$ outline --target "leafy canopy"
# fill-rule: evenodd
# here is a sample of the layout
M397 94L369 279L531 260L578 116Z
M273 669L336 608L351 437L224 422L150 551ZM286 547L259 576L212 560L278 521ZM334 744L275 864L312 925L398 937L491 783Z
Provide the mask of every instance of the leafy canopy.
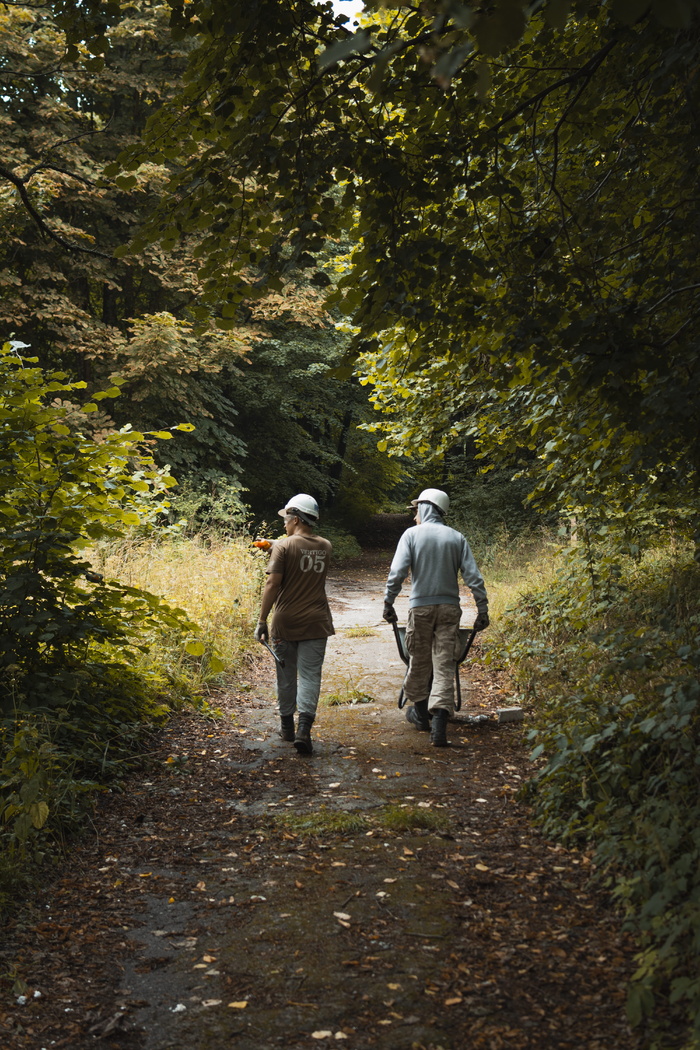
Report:
M150 119L143 143L123 160L133 172L154 161L171 167L162 203L134 243L139 248L158 238L168 248L196 230L204 232L200 245L202 294L197 310L204 318L216 302L224 303L219 324L232 325L240 307L274 291L294 267L315 268L324 243L349 231L355 245L348 270L328 302L352 321L360 369L383 416L376 422L390 451L438 455L470 434L493 462L517 463L524 449L543 501L597 516L679 512L695 515L699 451L697 347L693 335L699 274L690 231L698 227L695 181L697 148L696 3L684 2L665 8L632 3L524 6L509 1L477 9L463 4L387 5L353 34L326 4L268 2L253 6L197 2L173 8L173 30L196 40L182 93Z

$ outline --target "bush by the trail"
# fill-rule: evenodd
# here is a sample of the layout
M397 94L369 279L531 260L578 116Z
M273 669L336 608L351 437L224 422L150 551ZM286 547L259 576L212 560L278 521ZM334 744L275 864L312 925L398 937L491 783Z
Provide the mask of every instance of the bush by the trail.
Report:
M147 591L96 575L83 551L90 545L120 537L135 527L146 527L157 519L167 487L174 481L158 468L143 447L144 435L125 430L101 434L99 441L87 435L87 420L101 398L119 394L117 386L96 395L81 408L70 401L85 384L67 382L64 373L45 375L32 359L22 359L7 345L0 352L0 846L26 856L78 818L86 792L109 779L134 752L136 739L168 710L161 701L166 676L148 663L149 640L160 632L176 634L182 647L196 630L186 615ZM140 670L134 668L135 655L146 657Z
M319 530L322 535L330 541L333 547L333 563L338 564L358 556L362 553L361 547L354 535L336 526L330 525L326 526L322 525Z
M689 549L652 551L635 560L610 553L595 555L584 545L567 553L558 574L546 586L523 595L503 627L501 642L525 694L535 708L534 752L541 766L528 788L537 816L548 835L592 843L599 871L624 910L626 925L639 939L638 967L629 990L629 1016L634 1023L652 1017L659 1001L687 1018L689 1047L700 1046L700 681L700 569Z

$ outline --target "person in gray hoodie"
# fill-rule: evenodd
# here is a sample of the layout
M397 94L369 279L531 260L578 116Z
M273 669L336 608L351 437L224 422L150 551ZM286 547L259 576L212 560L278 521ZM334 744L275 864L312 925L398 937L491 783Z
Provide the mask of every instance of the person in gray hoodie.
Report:
M459 627L461 616L459 588L459 573L472 593L477 607L476 630L482 630L489 626L488 601L485 585L467 541L461 533L445 524L444 517L449 508L449 497L440 489L424 489L412 504L416 509L416 525L403 533L392 561L385 590L383 616L387 622L394 623L397 618L393 605L407 575L412 575L406 641L409 663L404 683L404 695L411 704L406 713L407 720L419 729L430 731L433 746L447 746L446 723L454 713L455 673L459 647Z

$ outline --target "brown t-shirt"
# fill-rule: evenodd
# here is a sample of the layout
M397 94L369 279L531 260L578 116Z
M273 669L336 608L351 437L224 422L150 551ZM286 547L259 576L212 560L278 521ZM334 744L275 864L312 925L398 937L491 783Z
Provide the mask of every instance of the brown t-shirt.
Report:
M298 641L327 637L335 633L329 606L325 591L325 583L332 551L331 542L319 536L296 534L274 542L267 569L267 574L282 573L282 586L275 603L271 627L272 637L290 641Z

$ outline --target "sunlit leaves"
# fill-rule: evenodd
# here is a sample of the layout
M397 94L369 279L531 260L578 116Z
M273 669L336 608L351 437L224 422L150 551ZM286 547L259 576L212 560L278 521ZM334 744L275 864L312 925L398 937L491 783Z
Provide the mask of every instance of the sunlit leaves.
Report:
M330 46L319 56L318 65L320 70L324 70L352 55L365 53L370 48L370 34L365 28L356 33Z

